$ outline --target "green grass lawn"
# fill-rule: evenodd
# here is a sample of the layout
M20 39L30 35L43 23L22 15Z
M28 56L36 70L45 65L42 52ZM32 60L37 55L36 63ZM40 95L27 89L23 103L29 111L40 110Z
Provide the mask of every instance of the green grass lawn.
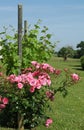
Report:
M68 89L68 95L64 98L63 98L61 93L57 93L57 96L56 94L54 102L51 102L52 110L52 112L48 113L52 118L53 119L53 123L49 128L45 128L45 126L39 126L39 127L35 129L38 130L48 130L46 129L51 130L84 130L84 71L81 69L80 62L78 59L68 59L65 63L62 58L59 58L53 57L49 62L51 65L59 69L69 68L71 71L79 74L81 78L81 81L77 84L73 86ZM0 128L0 130L13 130L15 129L4 128ZM57 84L54 84L54 88L56 85Z

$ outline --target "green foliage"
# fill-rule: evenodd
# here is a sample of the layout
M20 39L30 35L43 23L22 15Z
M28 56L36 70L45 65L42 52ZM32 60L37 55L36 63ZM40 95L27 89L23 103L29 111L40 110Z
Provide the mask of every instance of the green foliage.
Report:
M36 60L36 61L40 61L41 62L46 61L51 57L54 52L55 44L52 43L51 40L50 41L52 35L47 33L48 29L45 25L42 30L39 25L39 21L38 23L34 25L33 29L29 29L28 32L28 34L23 36L22 41L22 63L20 63L20 60L18 56L18 47L17 38L17 34L14 30L13 27L9 28L5 28L4 26L4 31L1 33L0 33L2 40L0 42L1 47L2 45L2 50L0 51L0 55L4 56L3 57L2 61L5 66L6 66L6 71L7 69L6 73L7 75L13 73L18 74L18 69L21 65L21 68L25 68L29 66L31 61ZM11 34L7 34L9 33L10 30L11 32Z
M0 56L1 54L3 58L2 61L3 65L5 65L6 69L6 74L13 73L17 73L17 70L19 66L18 57L17 52L18 54L17 49L18 51L17 46L17 40L14 33L11 37L11 35L8 35L7 28L4 28L4 34L0 35L2 36L2 40L0 42L0 46L2 46L2 49L0 51ZM12 31L11 32L12 34Z
M80 59L82 69L84 70L84 57L83 55Z
M50 55L54 53L54 45L50 42L51 34L47 34L47 27L44 26L43 31L42 29L39 37L39 30L37 30L41 27L35 25L33 30L30 30L28 33L28 35L24 36L23 41L22 47L26 49L23 49L23 61L22 65L23 67L27 67L28 66L28 62L30 63L30 61L36 60L37 61L44 62L42 61L46 61L52 56ZM28 61L25 59L28 57Z

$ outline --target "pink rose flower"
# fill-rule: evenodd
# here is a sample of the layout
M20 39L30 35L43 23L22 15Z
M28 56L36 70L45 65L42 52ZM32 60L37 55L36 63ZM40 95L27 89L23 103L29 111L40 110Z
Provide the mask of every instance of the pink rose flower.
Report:
M38 70L40 68L40 64L36 61L33 61L31 62L33 66L35 66Z
M2 96L0 96L0 103L2 100Z
M0 109L2 109L6 107L6 105L4 104L0 104Z
M4 73L0 72L0 76L4 75L2 74Z
M49 127L49 125L53 123L53 120L50 118L46 120L45 126L48 127Z
M22 78L21 80L21 76L16 76L14 80L14 81L19 83L20 81L21 83Z
M3 104L8 104L9 101L8 98L5 97L3 98L2 99Z
M46 95L52 102L54 99L54 92L52 91L46 91Z
M21 83L19 83L17 84L19 89L22 89L23 88L23 84Z
M35 87L33 86L30 87L30 91L32 94L35 90Z
M32 61L31 64L35 66L36 64L37 66L37 61Z
M55 69L55 74L58 75L61 73L61 70L57 69L56 71Z
M47 83L49 87L51 84L51 80L49 79L47 79Z
M43 77L39 77L39 81L41 85L42 86L46 86L47 84L47 79L45 77L41 78Z
M38 80L33 78L29 80L30 87L31 86L36 86L37 81Z
M11 74L7 79L12 83L16 82L15 81L15 77L17 77L13 74Z
M45 63L42 63L42 69L46 70L50 67L49 64Z
M41 80L37 80L36 86L35 87L36 89L40 89L42 87L40 81Z
M70 75L72 76L71 77L73 81L78 81L80 79L78 75L74 73Z

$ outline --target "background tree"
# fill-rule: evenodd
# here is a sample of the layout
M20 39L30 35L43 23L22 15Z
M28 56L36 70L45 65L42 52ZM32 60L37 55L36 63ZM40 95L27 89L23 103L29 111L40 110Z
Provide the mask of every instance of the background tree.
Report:
M82 69L84 70L84 56L81 56L80 60Z
M84 41L82 41L78 44L77 45L78 51L77 49L78 58L79 58L84 55Z
M68 57L73 57L74 53L74 51L72 47L70 46L66 47L62 47L58 52L58 56L60 57L63 57L64 59L64 61L66 61Z

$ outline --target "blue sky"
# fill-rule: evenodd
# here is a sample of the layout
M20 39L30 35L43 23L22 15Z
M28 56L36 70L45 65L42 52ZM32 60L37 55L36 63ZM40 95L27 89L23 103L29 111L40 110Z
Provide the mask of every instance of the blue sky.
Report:
M28 20L28 23L32 25L35 24L40 18L42 21L42 25L44 25L48 27L49 29L49 33L53 34L52 42L53 41L61 41L57 44L57 48L55 49L60 49L61 47L70 45L75 48L77 44L84 40L84 0L0 0L0 29L2 32L2 27L4 26L13 25L17 30L17 7L20 2L23 6L23 20Z

